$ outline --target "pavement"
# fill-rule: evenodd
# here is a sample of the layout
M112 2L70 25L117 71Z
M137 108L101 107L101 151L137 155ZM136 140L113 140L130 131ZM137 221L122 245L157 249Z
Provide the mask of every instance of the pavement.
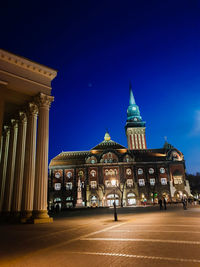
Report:
M182 205L169 205L166 210L159 210L158 206L149 207L123 208L117 209L118 217L118 221L114 222L113 209L109 208L83 209L62 212L58 214L54 214L54 222L47 224L28 225L16 224L0 224L0 266L32 266L50 266L65 266L69 267L80 266L102 266L106 267L109 266L172 266L190 267L200 266L200 206L194 206L190 205L187 210L183 210Z

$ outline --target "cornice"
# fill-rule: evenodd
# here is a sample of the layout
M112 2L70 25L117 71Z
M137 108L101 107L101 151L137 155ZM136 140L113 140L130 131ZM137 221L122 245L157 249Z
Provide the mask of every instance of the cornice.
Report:
M27 70L37 73L46 77L52 80L57 76L57 71L42 65L32 61L20 56L18 56L7 51L0 49L0 59L11 64L15 65Z

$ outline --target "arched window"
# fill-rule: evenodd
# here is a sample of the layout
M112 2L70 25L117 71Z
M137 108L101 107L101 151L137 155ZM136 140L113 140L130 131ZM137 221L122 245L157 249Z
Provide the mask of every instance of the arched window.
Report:
M107 152L109 153L103 154L103 155L100 161L100 162L105 163L109 163L118 162L118 158L116 154L111 152Z

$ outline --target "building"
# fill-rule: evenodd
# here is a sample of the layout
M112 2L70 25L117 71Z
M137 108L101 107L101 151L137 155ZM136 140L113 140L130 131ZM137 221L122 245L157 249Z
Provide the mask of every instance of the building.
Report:
M1 218L16 220L26 223L27 222L37 223L50 222L52 221L47 212L48 151L49 123L49 108L54 98L51 94L51 81L57 76L57 71L27 59L4 50L0 49L0 150L0 212Z
M88 151L64 152L61 153L51 160L49 167L49 204L50 208L57 206L64 208L82 206L93 207L112 206L115 200L117 206L129 206L150 203L157 203L159 198L165 197L168 201L180 201L184 195L187 197L190 193L189 184L185 176L185 161L182 153L166 141L163 147L158 149L147 149L145 133L145 123L140 114L139 108L136 104L131 87L130 85L130 99L127 114L127 119L125 127L128 145L128 149L112 140L107 131L103 141Z

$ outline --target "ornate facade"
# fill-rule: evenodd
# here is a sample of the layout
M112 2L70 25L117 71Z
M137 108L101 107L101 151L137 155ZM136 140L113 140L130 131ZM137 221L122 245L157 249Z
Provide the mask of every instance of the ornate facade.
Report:
M74 207L78 206L97 207L112 206L115 200L117 206L130 206L151 203L157 203L159 198L165 197L167 201L180 201L183 196L188 196L190 192L189 184L185 176L185 163L183 155L180 151L166 142L162 148L158 149L147 149L146 145L145 128L145 123L140 115L139 107L136 105L131 86L130 87L130 100L127 112L127 120L125 128L128 142L128 148L125 147L111 140L110 136L107 131L103 141L89 151L69 152L62 152L51 160L49 168L49 209L59 205L62 208Z

